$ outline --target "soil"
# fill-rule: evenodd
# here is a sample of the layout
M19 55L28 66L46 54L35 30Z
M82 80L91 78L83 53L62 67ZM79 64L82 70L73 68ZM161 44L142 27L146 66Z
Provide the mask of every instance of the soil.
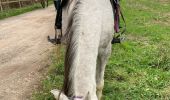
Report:
M50 64L50 60L49 57L50 53L54 47L49 41L48 43L47 36L49 35L53 36L54 34L54 28L55 10L53 6L51 6L45 9L42 9L27 13L17 16L5 19L0 21L0 100L29 100L32 92L37 88L39 84L42 77L43 71Z

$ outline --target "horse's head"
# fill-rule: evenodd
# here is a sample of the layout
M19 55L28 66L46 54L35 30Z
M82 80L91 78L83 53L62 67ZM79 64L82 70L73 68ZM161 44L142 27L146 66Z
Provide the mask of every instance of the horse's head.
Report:
M62 93L60 95L60 91L55 89L56 90L51 90L51 92L54 96L56 100L69 100L67 96Z
M91 100L90 98L90 94L89 91L85 98L82 97L84 96L74 96L69 99L67 96L62 93L59 92L61 91L54 89L56 90L51 90L51 92L54 96L56 100Z

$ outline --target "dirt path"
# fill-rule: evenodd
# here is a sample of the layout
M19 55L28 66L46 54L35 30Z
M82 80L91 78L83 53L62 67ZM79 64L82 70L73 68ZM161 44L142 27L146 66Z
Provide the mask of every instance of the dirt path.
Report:
M40 79L41 75L41 70L49 64L48 56L53 47L53 45L47 41L47 36L50 35L54 35L54 29L53 29L55 13L54 9L51 5L49 8L38 10L21 15L10 18L0 21L0 100L27 100L30 94L30 90L31 91L38 85L36 85Z

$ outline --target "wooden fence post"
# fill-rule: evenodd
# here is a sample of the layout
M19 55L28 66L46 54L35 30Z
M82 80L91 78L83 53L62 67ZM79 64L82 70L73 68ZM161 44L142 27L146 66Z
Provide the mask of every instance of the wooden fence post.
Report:
M2 2L1 0L0 1L0 11L3 11Z
M9 0L7 0L7 3L6 3L9 11L10 8L9 4L10 4Z
M18 0L19 5L20 9L22 7L21 2L22 1Z
M33 4L33 2L34 1L30 0L31 4Z

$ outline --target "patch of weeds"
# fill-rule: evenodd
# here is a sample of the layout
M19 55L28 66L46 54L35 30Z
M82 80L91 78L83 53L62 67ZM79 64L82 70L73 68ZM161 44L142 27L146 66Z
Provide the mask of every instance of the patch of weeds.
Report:
M53 95L49 92L53 89L57 89L61 90L62 88L64 76L64 55L65 49L64 51L64 46L57 46L54 50L52 54L53 54L52 57L51 55L52 63L50 67L49 66L49 70L46 77L42 80L42 85L39 90L40 91L35 92L32 97L32 100L55 100Z
M166 73L160 73L160 71L153 69L155 70L151 69L147 71L149 72L146 73L148 73L146 77L146 81L147 85L151 87L151 88L158 89L162 89L168 86L170 81L169 82L170 78L169 76L170 74ZM159 73L161 74L158 74Z
M40 3L36 3L36 4L31 5L21 8L19 8L11 9L0 12L0 20L6 18L13 16L19 15L24 13L32 11L38 9L42 8L41 4ZM52 4L53 3L52 0L49 0L49 4Z
M153 68L162 69L164 71L169 71L170 69L170 62L169 53L166 48L160 48L156 50L158 51L155 58L153 58L154 60L148 64Z
M39 4L34 4L34 5L21 8L17 8L8 10L1 12L0 13L0 19L3 19L9 17L18 15L26 12L33 11L33 10L41 8L41 5Z

